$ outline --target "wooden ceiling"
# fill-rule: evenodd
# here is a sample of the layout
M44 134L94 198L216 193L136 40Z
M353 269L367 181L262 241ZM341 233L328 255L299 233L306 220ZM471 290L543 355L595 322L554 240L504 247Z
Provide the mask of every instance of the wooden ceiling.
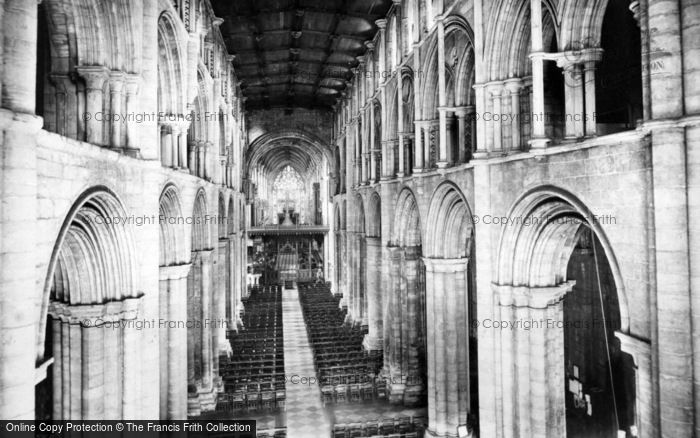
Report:
M300 107L329 109L334 104L353 75L352 69L358 65L357 57L366 51L365 42L373 38L377 30L375 20L384 17L391 5L391 0L212 0L215 15L224 19L221 31L230 53L236 55L233 62L245 96L247 110L280 107L289 108Z

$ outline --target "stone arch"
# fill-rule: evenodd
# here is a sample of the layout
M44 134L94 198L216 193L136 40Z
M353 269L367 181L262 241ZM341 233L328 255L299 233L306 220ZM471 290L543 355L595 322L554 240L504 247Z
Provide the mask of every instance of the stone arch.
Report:
M462 192L454 183L448 181L441 184L435 191L431 200L427 218L427 236L423 251L427 257L438 258L461 258L468 257L472 242L474 228L471 211Z
M126 212L120 200L106 187L95 187L83 193L73 205L60 231L49 266L45 291L49 291L51 299L73 305L102 303L134 296L135 281L134 248L131 227L112 225L113 218L126 217Z
M206 195L203 189L200 189L197 193L194 204L192 219L192 244L191 246L193 251L211 249L212 247L209 227L207 226L206 217L208 213L206 199Z
M520 394L503 394L504 398L520 406L524 403L547 406L535 414L521 413L534 428L545 427L548 435L587 436L580 431L593 424L612 433L619 429L625 430L642 421L645 403L639 396L638 382L648 380L649 376L637 377L633 357L643 362L649 359L640 356L637 344L643 343L629 334L629 314L627 300L616 258L604 231L589 208L573 194L561 188L546 185L530 189L518 198L506 216L515 221L514 225L503 228L497 254L497 283L492 284L501 318L508 319L525 310L534 321L547 315L563 322L540 333L532 332L518 336L518 344L526 347L516 349L500 369L508 387L527 388L540 384L543 378L548 379L546 389L538 394L525 390ZM600 389L596 402L600 409L589 418L581 418L572 412L574 403L582 403L583 397L577 399L565 390L570 381L583 382L580 393L589 394L593 387ZM510 365L526 360L521 352L533 349L544 352L529 364L531 371L529 375L511 376ZM596 413L617 407L616 418L596 417ZM498 341L507 349L513 338L502 334ZM504 406L504 416L510 417L511 406ZM602 352L589 346L605 344ZM594 376L601 376L601 382L594 383Z
M368 201L366 233L367 237L381 237L381 199L378 193L375 190L370 196Z
M166 266L184 263L188 258L186 254L186 250L185 227L179 192L177 188L174 184L167 184L160 195L159 208L160 234L160 266Z
M127 338L123 323L139 316L141 294L137 289L135 274L134 244L131 225L115 224L114 219L127 217L122 203L113 192L102 186L96 186L82 193L72 206L60 230L50 261L44 288L45 298L42 311L42 326L38 333L38 355L44 359L53 356L52 373L53 384L49 394L43 392L41 396L50 398L53 406L51 418L55 420L66 419L91 419L96 418L115 419L136 415L128 412L132 403L137 403L136 392L123 390L138 386L138 361L131 352L138 347L140 337L131 335ZM44 349L45 335L51 342L51 356ZM90 403L80 402L89 387ZM101 327L107 323L116 324L118 328L106 330ZM73 343L77 343L83 348L73 348ZM43 418L48 413L38 412ZM106 363L110 363L110 367L102 367ZM44 326L48 319L50 325Z
M421 246L422 242L420 213L416 199L412 191L408 188L404 188L399 194L396 204L393 231L392 244L401 247Z
M180 114L184 111L186 99L185 91L187 88L186 73L184 62L186 51L182 45L181 27L177 18L169 11L165 11L160 16L158 22L158 45L159 49L158 68L158 109L165 114Z
M621 331L625 333L629 332L629 319L628 302L620 269L610 243L600 223L590 220L595 217L592 211L572 193L554 186L541 186L527 191L519 197L507 215L510 218L521 218L517 226L504 228L500 237L498 254L497 275L498 284L507 284L515 286L538 287L556 286L566 281L566 272L567 264L582 225L589 227L600 241L610 265L615 282L621 312Z

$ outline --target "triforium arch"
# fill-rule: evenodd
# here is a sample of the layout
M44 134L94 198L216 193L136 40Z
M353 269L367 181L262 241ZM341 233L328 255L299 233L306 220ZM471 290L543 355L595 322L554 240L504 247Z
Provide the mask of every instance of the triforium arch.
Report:
M165 321L187 321L187 278L190 268L190 255L187 249L186 229L179 190L173 183L166 185L161 194L159 205L160 241L159 260L159 317ZM187 417L187 330L168 328L161 331L159 338L160 360L160 419L175 419Z
M196 194L193 207L191 237L191 261L192 265L187 280L187 319L195 321L206 321L212 318L212 307L213 253L209 223L207 219L208 210L205 191L201 188ZM214 383L215 361L218 357L214 352L212 331L209 325L199 324L187 329L188 375L188 415L197 415L204 410L210 410L214 408L216 390Z
M622 277L612 248L600 223L596 222L594 213L571 193L553 186L544 186L529 190L517 200L507 217L516 219L515 225L503 228L498 249L496 281L493 286L495 304L494 315L502 321L532 321L533 326L522 330L500 331L495 338L495 351L501 354L496 374L501 377L503 410L500 414L505 429L528 436L614 436L619 429L634 435L650 432L650 361L648 344L629 333L629 313Z
M429 430L440 436L455 434L460 426L471 428L475 425L478 408L478 395L476 385L476 352L476 332L472 329L476 315L474 246L474 226L470 207L459 187L449 180L436 187L428 208L426 238L423 245L424 261L426 268L426 308L428 321L434 321L429 325L427 334L428 366L428 406Z
M422 157L416 158L424 168L435 167L440 161L441 165L465 163L471 157L475 141L474 129L475 97L473 90L475 75L474 36L471 28L465 19L455 15L444 18L440 25L444 30L443 44L438 44L438 37L434 36L426 41L427 51L421 77L421 91L423 98L417 109L421 120L415 132L417 145L420 145ZM443 67L438 65L440 58L444 61Z
M388 396L393 403L400 403L411 406L423 403L425 399L426 381L426 352L425 271L421 258L422 254L421 249L422 235L420 214L416 198L411 189L404 187L398 194L394 211L392 238L388 247L384 248L383 267L387 279L382 296L383 312L384 374L387 378Z
M138 417L140 373L140 360L138 356L141 333L125 323L141 316L141 294L135 281L134 246L131 226L115 225L113 219L125 217L126 212L119 199L106 187L94 187L81 195L73 205L59 233L50 262L45 287L47 309L49 317L45 331L41 331L41 344L45 359L53 357L51 380L53 385L48 389L42 382L37 387L37 405L47 407L49 395L53 408L50 412L37 412L37 418L68 419L109 419L132 418ZM49 345L44 352L44 334Z

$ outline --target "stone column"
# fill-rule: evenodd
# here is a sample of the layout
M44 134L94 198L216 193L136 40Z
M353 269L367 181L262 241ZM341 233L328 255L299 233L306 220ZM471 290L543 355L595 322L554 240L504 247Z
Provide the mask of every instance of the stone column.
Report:
M492 107L492 120L486 122L491 124L493 136L492 143L493 147L491 152L499 153L503 151L502 139L503 137L501 116L502 112L501 97L503 93L503 82L491 82L487 84L487 92L491 95Z
M498 304L494 318L507 321L528 320L534 322L531 330L499 330L500 356L499 373L501 382L502 394L498 394L503 401L502 409L503 427L506 436L543 436L561 437L566 436L566 430L564 362L564 328L557 323L563 320L563 298L573 287L575 282L571 281L552 287L517 287L505 285L491 285Z
M424 170L426 171L432 168L432 163L431 162L430 155L432 143L431 138L431 134L433 127L432 121L425 121L423 124L423 149L424 155L423 159L424 163Z
M134 117L138 107L138 93L141 82L141 77L138 75L130 74L126 76L126 112L129 118L126 122L126 147L129 154L135 154L140 148L137 123L133 118Z
M381 373L382 377L387 378L391 376L391 368L393 351L392 348L392 328L395 308L394 310L392 306L393 301L391 292L391 270L392 266L391 261L391 257L392 248L385 246L381 247L382 255L383 260L381 274L382 306L383 323L382 321L383 334L382 338L383 342L383 365Z
M219 239L218 264L218 280L216 284L214 300L214 314L215 324L213 329L214 333L214 347L215 357L218 358L219 354L227 354L231 352L231 348L230 344L226 338L226 307L229 283L227 280L229 269L228 257L229 239L225 237Z
M169 167L171 162L172 158L170 154L171 150L170 144L172 140L172 136L169 125L162 122L159 124L160 142L160 151L161 165L165 167Z
M187 133L188 135L189 122L186 121L179 124L178 134L176 143L175 147L178 158L178 167L183 171L189 171L187 145Z
M140 309L142 299L128 298L120 302L122 315L121 319L127 322L127 324L123 331L122 345L123 363L123 384L122 407L122 417L113 419L135 420L142 418L141 405L140 401L142 396L141 389L142 374L141 370L142 364L142 341L143 331L135 328L134 321L138 315L143 313ZM109 302L108 306L113 304Z
M201 385L199 389L199 397L201 404L202 410L210 410L214 409L215 397L213 385L214 375L214 354L212 342L212 330L211 326L212 314L212 278L213 250L201 250L202 264L201 280L202 284L201 297L201 304L202 312L200 321L202 325L201 336L202 374Z
M458 159L459 163L463 163L467 162L468 158L467 159L466 134L467 112L465 108L460 108L454 113L457 117L458 127Z
M545 110L544 99L544 60L542 54L544 50L543 46L542 23L542 5L541 0L530 0L531 22L531 42L532 82L532 112L534 116L532 118L532 134L530 142L531 149L544 149L549 141L546 137L545 128L545 119L544 114Z
M583 136L583 88L584 84L581 69L579 64L568 59L565 53L564 58L560 58L557 62L558 67L563 68L564 74L565 96L565 138L569 140L574 140Z
M437 158L437 166L440 168L449 167L452 155L449 147L447 121L447 112L443 109L447 104L446 82L445 61L445 36L444 19L441 14L436 18L437 34L438 82L438 104L441 109L439 112L439 144Z
M0 316L0 417L4 420L30 420L34 418L35 400L35 365L37 358L36 333L41 329L38 320L40 305L38 300L36 264L38 258L36 240L36 219L34 213L37 206L36 151L36 136L42 125L42 118L34 116L36 81L33 73L36 69L38 2L19 0L4 0L0 5L0 25L4 37L0 42L0 57L4 61L0 71L0 156L0 197L2 204L0 211Z
M426 435L435 437L456 436L459 425L466 425L466 406L464 394L469 391L468 382L463 378L469 374L459 371L465 365L459 362L465 356L458 354L466 347L461 343L468 343L468 328L464 317L459 316L468 314L467 303L467 273L468 259L439 259L423 258L426 268L426 302L427 318L434 323L428 325L427 335L429 424Z
M521 137L520 124L521 120L520 109L520 92L523 86L523 81L519 78L513 78L505 81L505 90L509 93L510 101L510 109L509 113L511 117L510 125L511 135L511 143L505 152L518 151L521 149Z
M368 315L368 334L364 337L363 345L366 350L381 350L383 339L382 304L382 290L380 289L381 277L381 267L382 263L381 254L382 247L380 238L376 237L366 237L367 253L366 262L367 266L366 292Z
M96 66L78 66L76 68L79 74L85 79L86 87L86 114L84 119L87 119L86 126L86 141L93 144L100 145L104 144L103 133L103 119L106 115L102 114L103 110L103 102L104 92L103 88L105 81L108 77L109 71L106 67Z
M371 153L370 158L370 177L372 182L377 182L377 171L376 155L377 151L375 147L377 141L376 137L375 120L374 104L371 100L369 109L370 115L370 132L368 149L369 149Z
M110 108L111 114L110 141L110 145L112 148L121 149L123 146L121 138L121 125L127 123L127 118L122 118L122 116L127 115L122 113L122 105L125 77L125 73L118 71L112 71L109 75Z
M197 166L197 176L204 179L205 171L205 148L206 146L204 142L198 141L196 144Z
M585 112L585 135L588 137L597 136L596 117L596 102L595 75L596 65L598 61L598 57L602 57L602 51L596 53L596 57L592 60L588 60L583 64Z
M386 31L387 19L380 19L375 21L378 28L378 35L377 39L379 43L379 55L378 63L379 77L378 79L380 87L386 83L387 73L386 75L387 67L387 54L386 45L387 47ZM386 106L382 106L382 110L385 111Z
M424 161L424 148L422 127L423 125L421 121L414 121L415 132L414 141L414 166L413 173L418 173L422 172L425 166Z
M425 389L425 384L420 367L418 344L419 346L418 329L421 320L420 297L421 292L419 285L421 265L420 254L420 247L407 247L405 251L405 261L403 270L405 281L405 308L403 329L404 349L404 363L402 367L404 371L403 381L405 388L403 404L410 406L418 404Z
M391 322L389 328L389 340L390 347L388 361L385 361L388 366L385 371L389 380L387 385L389 401L394 404L398 404L403 402L405 387L401 359L404 341L401 337L403 319L405 318L404 311L401 305L401 265L402 249L398 247L390 247L388 250L389 278L385 295L389 301L387 310L391 316Z

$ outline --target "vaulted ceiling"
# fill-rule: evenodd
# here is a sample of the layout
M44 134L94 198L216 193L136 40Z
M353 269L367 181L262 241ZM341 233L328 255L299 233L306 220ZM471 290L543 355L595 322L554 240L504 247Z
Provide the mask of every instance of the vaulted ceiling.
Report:
M352 69L358 65L357 57L366 51L365 42L373 38L377 30L374 21L385 16L391 5L391 0L213 0L214 14L224 19L221 31L230 53L236 55L233 62L245 96L247 109L282 107L330 108L334 104L353 75Z

